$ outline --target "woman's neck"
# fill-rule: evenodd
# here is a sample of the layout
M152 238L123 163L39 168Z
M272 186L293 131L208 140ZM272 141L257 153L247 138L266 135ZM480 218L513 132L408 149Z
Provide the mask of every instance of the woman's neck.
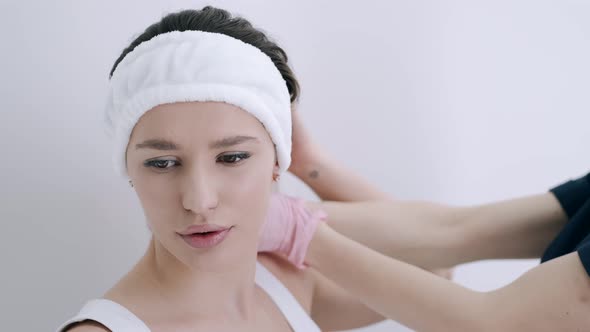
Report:
M225 321L247 321L253 319L254 315L256 289L254 281L256 268L256 252L252 252L252 258L248 259L246 254L238 264L232 264L231 267L214 269L207 266L190 267L180 261L167 250L152 238L148 250L138 265L139 275L151 289L165 306L171 310L178 319L186 318L201 320L208 320L221 319Z

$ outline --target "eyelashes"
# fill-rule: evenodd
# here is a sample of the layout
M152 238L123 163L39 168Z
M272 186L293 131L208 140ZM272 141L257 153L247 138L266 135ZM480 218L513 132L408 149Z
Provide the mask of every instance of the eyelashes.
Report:
M144 166L155 170L159 172L165 172L182 165L180 162L174 159L152 159L144 162ZM236 153L231 153L223 154L217 157L216 162L224 165L231 166L236 166L242 163L246 160L251 157L251 154L246 152L238 152Z
M221 162L225 164L232 165L238 164L247 159L250 157L250 153L241 152L239 153L235 153L222 155L217 158L217 162Z
M166 170L170 168L178 166L179 164L176 160L162 159L156 159L154 160L149 160L145 162L144 161L144 166L155 169L160 170Z

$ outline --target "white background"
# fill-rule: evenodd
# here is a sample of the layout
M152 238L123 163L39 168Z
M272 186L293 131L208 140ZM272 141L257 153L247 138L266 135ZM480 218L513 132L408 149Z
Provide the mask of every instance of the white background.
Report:
M319 1L315 0L273 1L207 1L243 15L270 33L287 50L302 84L301 114L314 136L342 162L397 197L437 200L454 204L472 204L544 191L553 185L587 171L590 159L587 152L590 97L590 3L581 0L541 1ZM182 8L198 8L207 3L196 1L5 1L0 2L0 234L0 326L7 331L48 331L76 312L86 299L99 296L123 275L144 251L147 238L142 211L132 191L111 170L110 147L103 133L102 114L108 73L115 59L132 37L166 13ZM470 288L485 290L501 287L534 265L535 261L475 263L457 268L456 279ZM311 198L312 194L290 176L281 183L284 190ZM390 322L363 331L403 331Z

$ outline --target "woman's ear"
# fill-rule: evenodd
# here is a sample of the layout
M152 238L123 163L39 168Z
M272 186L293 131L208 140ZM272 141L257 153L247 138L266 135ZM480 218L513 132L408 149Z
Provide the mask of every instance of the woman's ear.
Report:
M278 162L276 162L274 167L273 168L273 181L278 181L280 177L280 168L278 164Z

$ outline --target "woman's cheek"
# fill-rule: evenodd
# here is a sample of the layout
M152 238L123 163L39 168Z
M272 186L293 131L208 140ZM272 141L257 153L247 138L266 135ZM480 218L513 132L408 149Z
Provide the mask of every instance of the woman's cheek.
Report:
M220 189L220 196L225 198L228 201L232 201L231 205L236 207L235 212L242 214L248 213L248 217L256 219L264 219L268 205L268 199L270 196L272 185L272 168L268 168L267 171L263 168L259 167L248 172L240 172L240 174L226 178L225 183Z
M163 181L162 177L155 177L149 178L143 177L140 183L136 185L136 191L145 214L150 223L156 224L149 228L158 227L158 224L175 217L182 211L178 210L182 208L182 206L178 189L175 183L168 181Z

